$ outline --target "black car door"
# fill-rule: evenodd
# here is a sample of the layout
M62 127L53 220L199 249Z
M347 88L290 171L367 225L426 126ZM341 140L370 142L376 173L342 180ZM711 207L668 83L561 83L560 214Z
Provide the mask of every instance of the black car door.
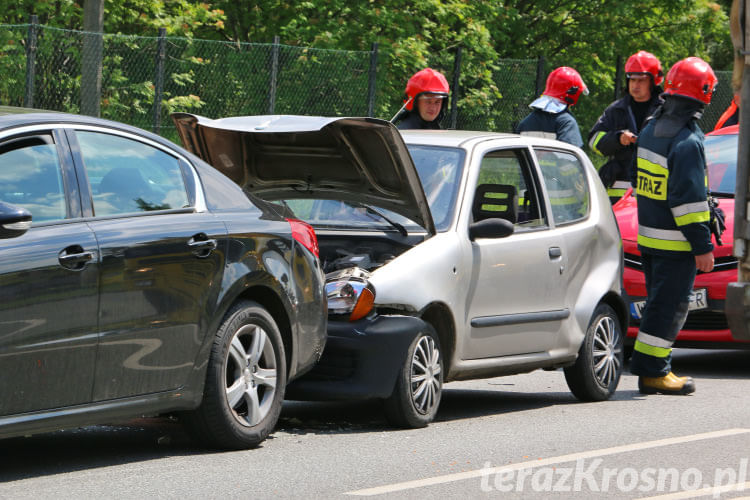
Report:
M79 190L64 135L56 131L27 129L24 133L0 133L0 200L30 210L34 224L24 235L0 241L0 416L86 403L91 400L97 341L97 318L99 273L97 244L93 232L81 218Z
M217 303L224 262L226 231L224 223L201 207L191 168L173 152L162 146L134 136L94 130L76 130L69 140L76 145L74 157L89 181L93 216L89 222L96 235L101 252L100 337L94 388L94 401L152 393L181 387L198 361L198 353L208 329L206 324L213 314L211 307Z

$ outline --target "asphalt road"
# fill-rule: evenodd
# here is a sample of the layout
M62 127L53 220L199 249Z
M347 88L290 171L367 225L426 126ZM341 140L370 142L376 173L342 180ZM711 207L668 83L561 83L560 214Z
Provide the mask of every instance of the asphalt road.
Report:
M569 392L561 370L447 384L437 421L425 429L401 430L389 428L377 403L286 403L277 431L258 449L236 452L217 452L196 447L174 419L139 419L121 425L101 426L0 441L0 499L105 498L238 498L501 498L729 498L750 497L750 351L707 351L675 350L674 370L695 377L698 391L692 396L643 396L638 393L636 377L625 375L613 400L599 403L578 403Z

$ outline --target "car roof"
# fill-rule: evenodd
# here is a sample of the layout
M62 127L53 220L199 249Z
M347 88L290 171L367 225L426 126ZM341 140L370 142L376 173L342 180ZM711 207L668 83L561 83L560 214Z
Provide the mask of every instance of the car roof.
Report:
M57 124L91 125L106 128L111 128L131 133L148 139L179 151L184 154L188 152L173 142L149 131L123 123L96 117L59 112L17 107L0 106L0 130L6 130L23 126L48 124L53 127Z
M406 144L449 147L455 147L469 149L479 143L489 140L498 140L502 143L506 141L508 146L541 146L568 149L579 149L570 144L554 140L532 136L498 132L459 130L430 130L409 129L400 131Z

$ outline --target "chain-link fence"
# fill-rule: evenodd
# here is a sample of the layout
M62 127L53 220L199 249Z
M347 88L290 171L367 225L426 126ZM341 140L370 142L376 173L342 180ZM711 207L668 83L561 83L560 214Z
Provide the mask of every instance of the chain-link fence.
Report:
M214 118L241 115L270 114L298 114L332 116L370 116L399 105L401 96L379 95L377 77L385 74L374 43L372 51L343 51L288 46L277 43L265 44L224 42L165 36L163 30L155 37L87 33L44 26L31 23L26 25L0 25L0 104L31 107L77 113L82 111L82 87L84 99L91 97L90 92L98 93L98 115L152 130L172 139L177 138L169 115L175 111L191 112ZM542 90L549 67L543 59L496 61L497 70L493 74L494 85L490 93L461 71L461 49L436 54L428 63L446 75L452 87L450 107L443 123L445 128L509 131L529 112L528 105ZM710 130L731 101L730 72L717 72L720 84L711 106L707 108L701 123L704 130ZM590 112L576 112L584 138L599 113L615 98L614 91L602 90L580 102ZM85 84L89 79L84 71L100 71L100 90ZM101 53L85 51L87 36L100 42ZM87 53L93 53L97 60L82 60Z

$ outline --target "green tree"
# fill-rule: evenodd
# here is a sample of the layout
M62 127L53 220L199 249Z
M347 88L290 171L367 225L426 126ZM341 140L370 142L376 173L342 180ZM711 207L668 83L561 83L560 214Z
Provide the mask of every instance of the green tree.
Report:
M697 55L711 62L716 69L730 69L732 52L728 34L728 1L692 0L639 0L624 2L620 0L419 0L323 0L300 2L277 0L258 0L251 6L230 0L216 0L213 5L225 13L226 22L217 34L229 40L269 42L278 34L284 44L366 51L372 42L378 42L381 56L377 116L390 117L400 105L406 78L428 64L450 74L455 47L463 46L460 105L462 112L489 114L500 106L504 94L515 89L498 87L498 59L533 59L544 56L548 63L547 71L563 64L579 69L593 94L582 100L576 113L583 130L590 126L613 96L617 60L642 49L655 53L666 66L688 55Z
M279 103L279 111L337 114L342 103L366 99L362 87L346 87L346 72L359 76L365 70L359 62L351 62L341 71L320 49L366 51L377 41L379 49L376 116L389 119L401 106L405 82L416 71L428 65L444 72L451 82L456 48L462 47L459 101L460 114L476 120L469 124L504 131L528 108L517 104L534 98L534 59L544 56L548 71L563 64L577 68L593 93L581 100L575 112L584 134L614 95L617 60L642 49L655 53L666 67L689 54L703 57L717 69L731 69L732 51L728 27L729 0L504 0L256 0L252 3L233 0L105 0L104 32L154 37L162 26L174 40L169 58L173 77L167 86L166 109L190 109L211 101L218 113L231 114L231 110L264 109L268 68L263 57L255 55L249 70L240 71L252 47L240 43L209 46L198 39L267 44L278 34L283 45L297 47L285 52L297 63L295 73L281 85L305 84L312 96L282 88L287 100ZM154 42L134 38L107 56L103 112L116 118L129 111L145 116L152 104L153 74L140 74L136 68L153 64ZM7 24L24 24L35 13L43 25L69 29L82 28L82 5L72 0L0 0L0 20ZM75 44L71 43L66 56L50 64L49 84L68 86L76 84L70 65L76 61ZM3 38L0 68L23 69L23 48ZM8 89L24 80L4 71Z

